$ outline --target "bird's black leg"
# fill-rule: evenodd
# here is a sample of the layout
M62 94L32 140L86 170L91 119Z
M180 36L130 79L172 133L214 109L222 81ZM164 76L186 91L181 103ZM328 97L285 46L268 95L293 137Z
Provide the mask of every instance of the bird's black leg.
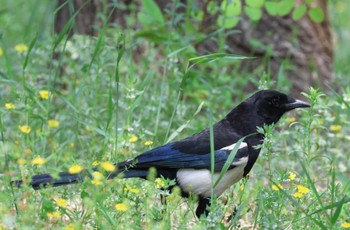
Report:
M205 198L199 197L198 206L196 210L196 215L199 219L202 214L205 214L203 215L207 216L209 212L207 209L207 208L210 204L210 200L209 198Z

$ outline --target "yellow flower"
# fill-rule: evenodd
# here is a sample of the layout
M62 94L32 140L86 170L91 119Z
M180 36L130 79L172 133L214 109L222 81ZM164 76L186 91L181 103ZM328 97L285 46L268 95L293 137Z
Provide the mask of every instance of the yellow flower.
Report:
M92 173L93 178L97 180L101 180L104 179L104 175L100 172L96 171Z
M287 177L291 180L294 180L296 178L296 174L293 172L289 172L289 176Z
M126 192L130 192L129 191L132 193L137 194L139 193L139 190L137 189L131 188L127 186L128 187L124 188L125 193Z
M331 125L330 128L331 131L336 132L340 132L342 128L342 126L340 125Z
M309 193L309 189L308 188L301 185L297 185L297 189L298 193L300 193L304 195L305 194Z
M271 188L276 191L284 189L282 188L284 187L280 184L276 184L278 185L272 185Z
M296 198L302 198L303 196L303 194L299 192L297 192L292 195Z
M346 228L350 228L350 223L346 221L344 221L341 225L341 227Z
M25 164L25 160L21 158L17 160L18 165L24 165Z
M155 180L156 186L155 186L157 189L162 188L166 185L165 184L164 181L160 178L158 178Z
M61 213L59 211L56 211L52 212L48 212L47 215L49 218L60 218L61 217Z
M46 90L40 90L39 93L41 99L45 100L49 99L51 95L52 95L50 91Z
M128 192L132 189L128 186L124 188L125 193L126 192Z
M286 120L287 123L290 123L295 122L296 119L293 117L287 117Z
M126 205L122 203L119 203L115 205L116 210L119 211L124 212L128 210L126 209L128 209Z
M39 156L37 157L32 160L32 164L37 165L44 165L46 162L44 158L43 160L43 158Z
M21 43L22 44L17 44L14 48L17 52L21 53L25 53L28 49L28 48L25 44Z
M65 230L75 230L75 228L73 224L69 224L71 225L67 225L65 228Z
M19 126L20 131L26 134L29 134L31 132L31 128L30 127L26 125L21 125L23 126Z
M94 179L90 182L94 185L101 185L104 183L102 181L97 179Z
M5 106L6 109L11 110L9 109L14 109L17 107L12 103L6 103Z
M62 208L66 208L68 204L68 201L64 199L60 198L56 200L57 207L58 206Z
M110 162L102 162L101 165L103 169L109 172L112 172L116 170L116 168L114 164Z
M59 126L60 122L58 120L50 119L52 120L48 120L48 127L51 128L57 128Z
M93 179L91 182L92 184L97 185L102 185L103 183L104 182L100 181L104 179L104 175L100 172L96 171L92 173Z
M153 144L153 141L147 141L143 144L146 146L149 146Z
M0 56L4 55L3 54L3 50L0 46Z
M80 173L83 169L83 167L77 164L72 165L69 169L69 173L72 174L76 174Z
M94 161L92 164L92 166L96 167L97 166L101 163L98 161Z
M133 134L129 139L129 142L134 143L137 141L138 141L138 137L137 136Z

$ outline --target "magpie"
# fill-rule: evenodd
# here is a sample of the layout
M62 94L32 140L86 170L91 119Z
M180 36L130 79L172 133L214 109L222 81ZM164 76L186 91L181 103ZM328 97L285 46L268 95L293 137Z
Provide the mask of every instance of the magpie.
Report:
M213 182L211 172L211 155L210 132L209 128L203 130L184 139L166 144L143 153L132 159L121 162L115 164L117 169L108 175L108 180L115 177L130 178L147 178L150 168L156 168L156 177L161 177L168 178L175 181L177 186L181 188L182 194L185 198L191 194L198 196L198 206L196 210L196 215L198 218L203 214L208 215L207 207L210 205L211 191L213 184L218 180L220 173L229 157L231 152L237 143L241 144L234 149L238 149L226 172L218 183L213 192L218 198L227 188L247 175L251 170L259 155L260 149L255 147L262 144L264 139L264 135L257 132L257 128L272 124L278 122L281 117L284 113L297 108L310 107L308 103L290 97L277 91L271 90L263 90L257 92L253 95L238 105L221 120L213 125L214 169ZM91 173L85 171L78 174L71 174L67 172L60 173L57 179L48 174L34 175L29 185L36 190L49 186L59 186L83 181L87 177L91 177ZM18 180L10 182L15 186L20 187L23 182L22 180ZM95 172L99 168L93 168ZM243 143L241 138L245 138Z

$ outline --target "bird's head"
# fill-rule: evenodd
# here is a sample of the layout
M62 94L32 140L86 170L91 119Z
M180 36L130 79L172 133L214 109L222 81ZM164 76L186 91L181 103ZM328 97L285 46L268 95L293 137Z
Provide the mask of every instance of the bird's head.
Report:
M278 121L284 113L294 109L299 108L310 107L309 103L296 99L295 99L277 91L271 90L263 90L256 93L248 99L249 103L253 103L255 105L256 111L259 116L263 118L265 124L270 124L278 122Z

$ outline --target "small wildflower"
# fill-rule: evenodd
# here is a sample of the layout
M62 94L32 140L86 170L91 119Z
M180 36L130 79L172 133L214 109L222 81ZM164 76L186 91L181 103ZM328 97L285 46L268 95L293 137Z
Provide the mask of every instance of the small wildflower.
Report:
M129 139L130 144L131 143L134 143L138 141L138 137L137 136L133 134Z
M147 141L143 144L146 146L149 146L153 144L153 141Z
M101 163L98 161L94 161L92 164L92 166L96 167L97 166Z
M126 192L128 192L132 189L128 186L124 188L125 193Z
M97 179L93 179L92 181L91 179L91 183L94 185L101 185L104 183L102 181Z
M21 53L25 53L28 49L28 48L25 44L21 43L22 44L17 44L14 48L17 52Z
M4 55L3 54L3 50L0 46L0 56Z
M21 125L23 126L19 126L20 131L26 134L29 134L31 132L31 128L30 127L26 125Z
M73 224L70 224L64 227L66 228L63 229L68 230L75 230L75 228Z
M337 133L341 131L342 127L341 125L331 125L330 128L330 130Z
M119 211L124 212L128 210L126 209L128 209L126 205L122 203L119 203L115 205L116 210Z
M75 146L74 143L70 143L70 147L72 150Z
M110 162L102 162L101 165L103 169L109 172L112 172L116 170L116 168L114 164Z
M41 99L46 100L50 98L51 94L51 92L47 90L40 90L39 93Z
M299 192L297 192L292 195L296 198L302 198L303 196L303 194Z
M77 164L72 165L69 169L69 173L72 174L76 174L80 173L83 169L83 167Z
M91 182L92 184L97 185L102 185L103 183L104 182L100 181L104 179L104 175L100 172L96 171L92 173L93 179Z
M271 188L276 191L284 189L282 188L284 187L280 184L276 184L278 185L272 185Z
M52 219L59 218L61 217L61 213L59 211L55 211L53 212L48 212L47 215L49 218L54 218Z
M293 117L287 117L286 120L287 123L291 123L295 122L296 119Z
M5 106L5 108L9 110L14 109L17 107L12 103L6 103Z
M298 193L300 193L304 195L305 194L309 193L309 189L308 188L301 185L297 185L297 189Z
M48 120L48 127L51 128L57 128L59 126L60 122L58 120L50 119L52 120Z
M288 177L291 181L295 180L296 176L297 175L293 172L289 172L289 176Z
M44 165L46 162L44 158L43 160L43 158L39 156L37 157L32 160L32 164L37 165Z
M242 185L240 185L239 190L242 191L244 190L244 186Z
M341 225L342 228L350 228L350 223L346 221L344 221Z
M162 188L166 185L165 184L164 181L160 178L158 178L155 180L156 186L155 186L157 189Z
M124 191L127 192L132 192L130 193L138 194L139 192L139 190L134 188L131 188L127 186L127 187L124 188Z
M60 198L56 200L57 207L58 206L62 208L66 208L68 204L68 201L64 199Z
M100 172L97 171L93 172L92 177L93 175L93 178L97 180L101 180L104 179L104 175Z
M25 160L21 158L17 160L17 164L22 166L23 165L25 164Z

